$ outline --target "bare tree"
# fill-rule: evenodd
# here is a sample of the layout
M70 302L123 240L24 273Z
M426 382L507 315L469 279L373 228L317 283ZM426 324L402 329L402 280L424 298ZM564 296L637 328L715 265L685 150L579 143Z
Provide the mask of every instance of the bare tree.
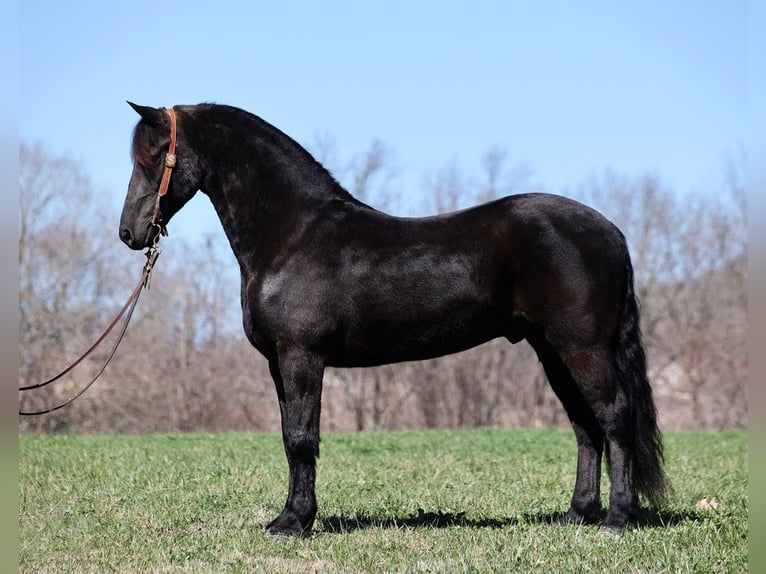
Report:
M747 426L746 286L747 282L746 209L741 160L728 163L717 196L678 196L655 176L628 178L612 173L588 181L571 194L599 209L625 232L631 250L642 313L642 326L661 419L666 428L726 428ZM192 245L175 239L163 243L164 251L122 346L99 383L71 407L47 417L21 420L21 429L49 431L130 432L206 429L279 429L279 414L267 364L242 336L237 269L228 247L208 238ZM20 146L19 332L20 382L26 384L47 378L87 347L126 298L144 258L123 248L114 232L118 215L105 208L82 169L69 158L52 156L40 146ZM548 384L531 347L499 339L464 352L436 359L367 369L327 370L324 389L323 428L340 430L384 428L565 425L567 417ZM430 211L448 211L511 193L534 189L528 168L509 165L504 150L494 147L482 158L480 177L471 179L454 161L425 181ZM390 150L376 141L364 152L341 165L341 181L359 198L386 211L399 200L392 188L398 174ZM100 352L59 385L19 399L26 408L42 407L71 395L92 374L104 352ZM338 162L333 142L326 137L319 147L326 163Z
M470 201L470 191L471 187L469 182L456 161L453 161L440 169L433 177L427 178L425 183L427 208L428 212L443 213L452 212L462 207L465 203Z
M660 405L661 419L666 426L714 428L746 425L746 293L747 289L745 195L741 174L743 164L729 163L718 196L699 194L687 197L672 193L654 175L632 180L609 174L601 181L589 181L583 197L597 206L624 231L631 249L639 298L642 303L642 329L647 346L650 370Z
M102 305L113 301L120 278L110 276L106 263L114 254L103 232L103 205L87 177L74 161L66 157L51 157L40 145L30 146L22 144L19 153L19 300L20 315L19 336L19 372L21 385L38 382L53 375L86 348L104 318ZM46 389L48 398L54 401L73 393L73 381L65 380L54 389ZM44 403L42 392L24 396L24 407L41 407ZM53 416L41 421L44 428L52 431L65 423L62 417Z
M517 164L507 167L507 151L498 146L493 146L487 150L481 161L484 177L478 187L478 191L475 195L476 202L487 202L508 195L536 190L541 186L532 182L532 172L526 164Z

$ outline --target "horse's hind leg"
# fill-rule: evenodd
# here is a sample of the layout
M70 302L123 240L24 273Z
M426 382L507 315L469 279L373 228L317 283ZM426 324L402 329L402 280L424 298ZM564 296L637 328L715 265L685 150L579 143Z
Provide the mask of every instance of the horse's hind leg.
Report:
M281 350L278 362L270 360L270 370L276 386L281 413L283 440L289 468L289 484L287 498L283 512L266 527L267 533L274 535L300 535L309 531L313 524L317 509L315 493L315 466L319 451L319 426L323 364L319 358L294 348Z
M603 433L607 447L607 460L609 464L610 486L609 509L601 527L602 531L611 532L619 532L636 516L638 508L638 499L634 482L631 428L632 413L627 395L621 385L611 356L606 349L591 348L587 349L569 349L561 353L561 359L568 370L584 403L583 407L593 415Z
M577 470L576 484L569 509L560 520L561 523L596 523L600 518L601 511L600 490L601 466L604 439L604 434L598 421L573 379L568 368L564 365L556 351L552 349L548 343L541 339L529 338L530 342L537 353L553 390L564 406L574 431L578 447Z

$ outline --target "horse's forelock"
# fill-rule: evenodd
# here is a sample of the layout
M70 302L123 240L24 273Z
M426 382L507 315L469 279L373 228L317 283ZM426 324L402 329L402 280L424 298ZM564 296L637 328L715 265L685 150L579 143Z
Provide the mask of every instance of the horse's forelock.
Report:
M145 166L150 166L154 163L156 148L158 142L153 130L143 121L139 121L134 129L131 150L131 157L133 161Z

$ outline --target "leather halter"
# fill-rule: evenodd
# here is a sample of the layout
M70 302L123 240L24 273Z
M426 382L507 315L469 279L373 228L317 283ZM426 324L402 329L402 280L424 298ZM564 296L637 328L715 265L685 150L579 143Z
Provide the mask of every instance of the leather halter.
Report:
M167 193L170 181L172 170L176 165L176 157L175 153L176 145L176 118L175 111L171 108L165 110L169 117L170 123L170 142L168 151L165 157L165 165L160 184L153 214L151 224L159 228L158 239L160 234L167 236L167 229L165 224L162 219L162 214L160 208L160 199Z

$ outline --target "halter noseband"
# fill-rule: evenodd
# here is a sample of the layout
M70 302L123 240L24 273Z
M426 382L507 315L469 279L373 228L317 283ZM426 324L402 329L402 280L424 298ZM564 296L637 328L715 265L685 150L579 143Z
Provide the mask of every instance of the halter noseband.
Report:
M165 165L159 188L151 223L151 225L155 226L160 230L155 243L158 239L160 234L167 236L167 229L165 224L162 219L162 215L160 209L160 199L167 193L170 181L172 170L176 165L176 157L175 153L176 143L176 118L175 111L171 108L165 110L169 116L170 124L170 142L168 151L165 157Z

